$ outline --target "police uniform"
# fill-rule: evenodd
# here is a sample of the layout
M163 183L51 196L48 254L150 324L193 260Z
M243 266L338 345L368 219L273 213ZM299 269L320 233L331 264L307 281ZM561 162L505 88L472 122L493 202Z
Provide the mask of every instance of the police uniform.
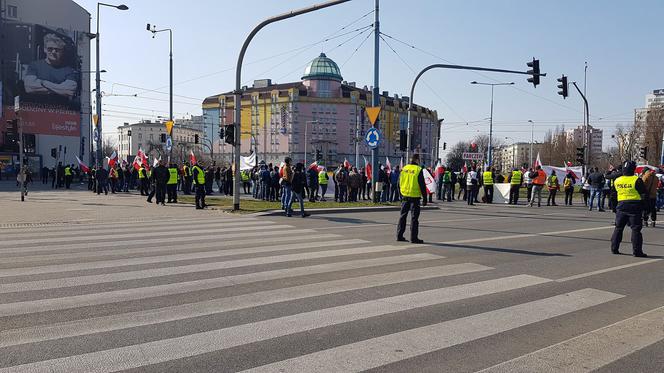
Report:
M519 196L520 188L522 183L523 175L521 171L515 169L510 176L509 180L510 184L509 204L517 205Z
M639 257L647 257L642 250L643 239L641 231L642 227L642 196L645 192L645 187L642 180L633 173L637 165L633 162L627 162L624 167L624 175L617 178L614 182L614 186L617 192L618 203L616 209L616 213L615 228L611 240L611 250L613 254L619 254L619 247L622 240L623 231L626 225L630 226L632 231L631 236L633 255Z
M202 209L206 207L205 200L205 186L206 180L205 173L201 167L197 165L192 166L193 172L193 183L194 181L196 195L195 198L196 209Z
M70 166L66 166L64 169L65 185L66 189L70 189L73 177L71 168Z
M490 170L488 170L483 173L482 183L483 181L484 190L485 202L491 204L493 201L493 186L494 182L493 177L493 172Z
M185 195L187 195L191 194L192 178L191 169L186 163L183 167L183 169L184 179L182 185L182 190Z
M422 168L416 164L412 163L403 167L400 174L399 181L399 186L402 197L402 203L399 221L397 227L397 241L405 241L404 235L406 227L406 220L408 215L412 207L411 220L411 243L424 243L418 238L420 207L420 198L423 198L423 205L426 206L427 200L427 193Z
M178 174L178 170L176 166L171 164L168 170L169 172L169 177L167 183L167 189L168 203L177 203L177 194Z

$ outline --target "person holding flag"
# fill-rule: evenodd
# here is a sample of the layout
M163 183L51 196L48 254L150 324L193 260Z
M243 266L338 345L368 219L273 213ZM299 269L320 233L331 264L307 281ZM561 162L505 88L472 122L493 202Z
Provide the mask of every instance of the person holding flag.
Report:
M420 161L419 154L415 153L411 158L410 164L406 165L401 171L399 182L399 186L402 197L402 204L396 234L397 241L401 242L406 241L404 235L406 228L406 221L408 214L412 208L411 219L411 243L420 244L424 242L418 237L419 229L420 199L423 199L422 205L426 207L427 201L427 190L423 173L423 169L419 164Z

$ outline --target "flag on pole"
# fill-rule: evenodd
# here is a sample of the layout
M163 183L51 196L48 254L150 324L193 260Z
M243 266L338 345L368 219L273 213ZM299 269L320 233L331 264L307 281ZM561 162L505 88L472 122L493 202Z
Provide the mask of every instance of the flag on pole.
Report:
M403 164L403 157L401 157L400 160L400 170L403 170L404 165Z
M285 166L286 166L285 162L282 161L280 164L279 169L279 176L282 177L284 176L284 172L283 171Z
M365 172L368 180L371 180L372 178L372 168L371 164L367 161L366 157L363 156L365 165Z
M387 174L388 172L388 175L391 171L391 166L390 162L389 157L386 157L386 160L385 167L384 167Z
M426 187L428 194L432 194L436 191L437 185L437 184L434 178L429 171L425 168L422 169L422 170Z
M113 168L118 161L118 155L116 150L114 150L112 154L108 157L108 166L111 168Z
M198 163L197 162L194 152L192 151L194 150L190 150L190 163L192 166Z
M78 162L79 166L82 171L86 173L90 172L90 168L77 157L79 156L76 156L76 158Z
M144 166L147 171L151 170L150 169L150 165L149 164L147 154L146 156L145 152L142 151L140 152L142 165Z
M352 166L349 161L345 158L344 161L344 166L345 168L350 170L352 167Z
M534 165L533 166L533 167L542 166L541 160L540 157L540 153L538 152L536 160Z
M315 161L309 165L308 169L313 169L318 170L319 166L318 168L318 163L319 162Z
M440 175L444 173L444 169L439 159L436 164L435 171L434 170L434 175L435 177L439 177Z
M157 167L159 163L161 160L161 155L159 158L155 158L153 161L153 167Z
M464 161L464 163L462 169L462 171L464 174L468 172L467 165Z

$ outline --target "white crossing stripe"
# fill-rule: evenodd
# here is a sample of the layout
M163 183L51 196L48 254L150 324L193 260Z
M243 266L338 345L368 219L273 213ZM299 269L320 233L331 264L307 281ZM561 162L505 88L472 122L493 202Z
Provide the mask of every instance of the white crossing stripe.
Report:
M632 267L651 263L660 261L663 259L647 259L649 260L638 261L638 262L622 265L598 270L579 274L563 278L557 279L556 282L565 282L596 275L619 270Z
M161 237L157 238L142 239L127 241L115 241L90 242L66 244L44 246L42 243L31 247L25 246L18 248L8 248L0 249L0 254L7 253L21 253L29 250L50 251L56 251L76 249L88 249L93 246L96 249L104 248L121 247L125 248L129 246L140 247L140 245L159 244L170 244L172 245L184 242L200 242L208 240L216 240L220 242L229 238L246 238L249 233L245 232L234 232L230 233L222 233L210 235L193 235L170 237L165 238ZM282 230L278 233L284 235L307 234L312 234L317 233L312 229L293 229L289 230ZM270 226L270 229L284 229L288 226ZM255 227L257 231L265 232L263 227ZM94 236L90 239L94 241Z
M224 262L211 262L209 263L160 268L95 275L59 278L46 280L0 284L0 293L6 293L60 288L139 279L216 270L222 268L228 268ZM214 258L244 254L249 254L278 251L289 251L303 249L311 249L334 246L342 246L363 244L369 242L361 239L350 239L348 240L325 241L319 242L291 243L279 246L252 247L219 251L151 257L155 258L156 262L193 259Z
M537 372L560 373L572 372L583 373L593 371L658 342L664 340L664 307L655 309L596 330L497 365L488 368L481 371L483 373L526 373Z
M86 372L112 372L140 367L198 355L296 333L417 308L508 291L544 283L551 280L525 275L510 277L426 291L335 307L236 326L227 328L96 352L32 363L10 368L0 369L0 373L17 372L61 372L65 373ZM367 361L374 361L378 356L372 356L370 351L351 350L348 355L335 357L334 365L327 364L324 372L330 372L331 367L347 361L348 357L363 353L362 358ZM559 298L556 303L548 302L547 307L555 309L577 309L584 306L576 304L567 307L553 306L564 302ZM594 297L595 303L600 303L618 295L610 293L602 292ZM309 372L306 366L301 369L286 369L285 372ZM538 309L538 315L546 316L554 312ZM503 319L514 319L514 313L510 312L509 316ZM343 372L361 370L350 367ZM585 305L594 302L590 300L582 303ZM443 339L440 334L434 339ZM498 323L502 329L504 324ZM593 299L592 294L587 294Z
M24 314L57 310L87 306L106 304L124 301L138 300L151 297L155 297L185 293L193 291L212 289L220 287L236 285L238 283L232 280L234 276L199 280L169 284L151 286L72 296L57 298L52 298L0 304L0 317L20 315ZM418 254L427 256L429 260L445 258L432 254ZM226 262L230 266L235 265L230 262ZM330 256L336 256L331 253ZM373 248L377 250L379 247Z
M58 324L0 331L0 348L15 345L83 335L155 324L209 315L241 309L318 296L328 295L348 291L420 280L450 276L488 270L493 268L471 263L463 263L356 277L253 293L206 301L116 315L80 320Z
M74 229L67 230L61 229L49 231L36 230L29 233L25 230L19 233L3 234L2 237L8 240L14 239L15 240L28 239L37 235L41 237L73 237L79 235L85 235L87 236L99 234L107 234L110 232L121 232L121 234L140 232L153 234L159 232L172 232L176 229L182 229L182 233L188 234L188 229L216 228L225 229L240 226L265 225L276 224L270 221L257 220L243 221L236 221L210 221L201 223L197 223L190 226L179 223L177 226L166 223L151 227L146 227L142 225L135 225L125 228L117 228L111 225L102 227L88 228L81 227Z
M92 257L97 257L101 255L117 255L143 253L164 253L181 250L195 250L199 249L220 248L241 244L246 245L265 244L267 240L263 237L259 238L250 238L236 237L236 240L224 239L219 242L215 241L211 242L198 242L180 243L164 240L168 245L149 247L137 247L127 248L125 244L116 248L112 247L97 251L67 251L64 253L52 253L39 250L33 251L22 251L11 256L3 259L3 263L10 263L12 260L19 261L23 258L34 259L40 258L49 259L58 259L65 258L75 254L77 258ZM284 236L270 237L269 244L286 242L313 241L320 239L332 239L340 237L336 234L290 234Z
M118 268L130 266L160 263L171 263L174 267L178 266L177 261L187 260L200 258L213 257L214 253L194 253L190 254L178 254L162 256L122 259L66 264L16 268L0 269L0 278L5 277L24 276L42 274L57 273L108 268ZM420 246L413 245L403 246L381 245L377 246L321 251L306 253L277 255L273 256L233 260L217 263L215 269L233 268L247 266L313 259L326 258L347 255L351 255L386 252L399 251Z
M182 232L171 230L164 232L154 232L150 230L146 230L135 233L122 233L119 237L117 233L107 230L105 234L99 234L91 235L85 234L76 236L56 237L3 240L0 244L2 246L29 245L42 244L75 243L85 241L108 240L112 240L120 237L124 239L139 238L160 237L169 236L167 237L182 235ZM232 228L233 232L255 231L257 230L293 228L288 225L276 225L264 224L267 222L260 222L260 224L244 224L241 226ZM187 235L215 233L223 234L225 231L220 225L213 228L199 229L196 227L186 231Z
M585 289L577 291L462 318L391 334L321 351L244 371L254 373L277 372L322 372L326 373L343 372L357 372L367 370L493 335L569 313L591 307L621 298L624 295L593 289ZM204 348L199 345L190 347L199 349ZM91 364L87 359L80 363ZM108 355L109 362L113 355ZM213 344L216 341L206 341Z

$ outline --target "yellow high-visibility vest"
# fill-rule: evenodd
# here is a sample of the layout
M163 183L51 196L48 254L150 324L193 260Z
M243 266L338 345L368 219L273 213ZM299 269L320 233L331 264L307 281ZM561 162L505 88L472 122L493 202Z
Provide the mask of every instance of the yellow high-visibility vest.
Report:
M483 174L483 184L488 186L489 185L493 185L493 173L490 171L485 171Z
M205 183L205 172L197 165L196 165L192 167L194 170L198 170L197 177L195 180L196 184L199 185L204 185Z
M71 176L72 174L71 169L68 165L67 167L65 167L64 171L64 175L67 176Z
M173 167L169 168L169 178L167 183L168 185L172 185L177 184L178 176L178 170L179 169Z
M617 192L617 197L618 201L641 201L641 196L636 189L635 186L638 176L634 175L635 176L622 176L617 178L614 183L615 188Z
M522 172L520 171L512 171L512 175L511 182L512 185L520 185L522 180Z
M400 190L401 194L405 197L417 198L422 197L422 193L418 182L418 178L422 169L419 165L407 164L402 170L400 174L399 180Z
M144 179L145 177L145 171L144 167L142 167L139 169L139 173L138 175L139 179Z

